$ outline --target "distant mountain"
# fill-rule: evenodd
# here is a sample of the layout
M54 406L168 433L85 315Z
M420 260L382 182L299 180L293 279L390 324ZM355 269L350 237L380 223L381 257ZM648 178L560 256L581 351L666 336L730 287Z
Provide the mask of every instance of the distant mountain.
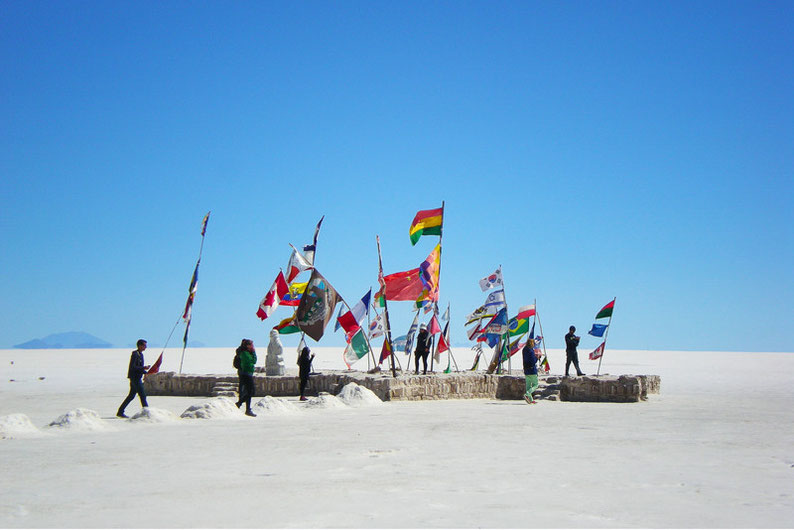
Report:
M111 348L112 344L106 342L94 336L84 332L66 332L50 335L41 339L34 339L24 343L12 347L19 349L81 349L104 348Z

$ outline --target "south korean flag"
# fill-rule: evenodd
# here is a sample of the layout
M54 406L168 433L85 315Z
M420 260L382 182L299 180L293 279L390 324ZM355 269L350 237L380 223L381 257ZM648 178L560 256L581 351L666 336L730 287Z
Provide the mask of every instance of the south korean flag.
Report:
M495 272L484 278L479 281L479 284L483 292L491 289L495 287L503 285L501 266Z

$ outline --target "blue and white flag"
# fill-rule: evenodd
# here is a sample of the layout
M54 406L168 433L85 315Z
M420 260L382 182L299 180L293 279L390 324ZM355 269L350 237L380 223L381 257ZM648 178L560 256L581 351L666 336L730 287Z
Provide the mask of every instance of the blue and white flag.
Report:
M598 324L594 323L591 330L587 333L595 337L603 337L605 332L607 328L607 324Z
M501 306L505 306L505 294L504 289L497 289L490 293L487 298L483 306L487 308L496 308Z
M406 341L403 348L398 348L395 344L395 350L402 349L406 355L410 355L413 347L414 339L417 331L419 315L419 311L417 309L415 317L412 323L406 336Z

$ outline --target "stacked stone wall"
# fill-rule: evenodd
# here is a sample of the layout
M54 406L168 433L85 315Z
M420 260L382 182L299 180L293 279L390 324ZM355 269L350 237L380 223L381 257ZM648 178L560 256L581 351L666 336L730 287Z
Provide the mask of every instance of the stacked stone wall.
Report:
M524 398L525 380L523 376L468 373L421 375L406 375L395 378L384 374L367 374L359 372L331 372L311 376L307 391L308 395L316 395L321 392L336 394L348 383L353 382L368 388L384 401L405 401L451 399L496 399L515 400ZM577 377L541 376L538 397L559 396L562 401L607 402L634 402L647 399L648 394L660 393L660 377L653 375L608 376ZM237 383L237 377L232 375L178 375L173 372L163 372L145 377L146 392L151 395L210 396L216 383ZM299 395L299 378L295 376L268 376L257 372L254 376L255 396L293 397Z

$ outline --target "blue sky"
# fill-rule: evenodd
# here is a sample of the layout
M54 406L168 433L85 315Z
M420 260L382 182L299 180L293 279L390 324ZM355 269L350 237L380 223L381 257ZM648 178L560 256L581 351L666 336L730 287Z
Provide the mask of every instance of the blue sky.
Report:
M199 224L206 211L211 210L190 337L211 346L233 346L247 336L264 345L270 327L289 314L283 308L263 324L254 316L258 303L289 256L289 246L309 243L317 220L324 214L316 265L351 305L377 282L376 233L381 236L385 273L417 267L438 239L428 236L411 248L407 230L416 211L446 205L440 302L452 304L452 341L465 344L462 318L485 299L476 282L502 264L510 308L537 301L549 347L563 347L562 337L572 323L583 333L583 351L599 343L584 333L603 304L618 297L608 345L628 349L792 351L794 148L794 4L783 2L242 2L169 3L4 1L0 6L0 231L0 348L61 331L81 330L123 347L142 336L161 344L181 312L200 243ZM408 302L390 307L396 333L403 333L411 320ZM341 335L328 334L320 345L342 345Z

